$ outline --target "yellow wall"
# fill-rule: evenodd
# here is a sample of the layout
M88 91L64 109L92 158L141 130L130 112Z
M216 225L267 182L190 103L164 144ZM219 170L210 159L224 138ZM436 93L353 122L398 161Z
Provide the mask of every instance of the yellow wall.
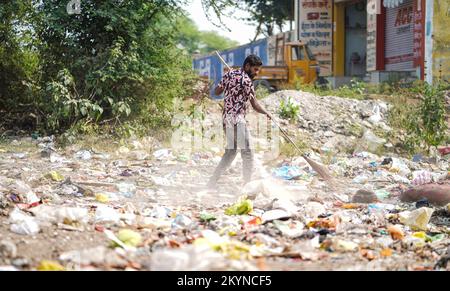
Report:
M447 0L437 0L434 2L433 37L433 76L435 80L441 78L445 80L450 81L450 10L450 2Z
M334 76L344 76L345 72L345 5L341 4L334 4L333 20L334 22L335 28L333 36L333 70Z

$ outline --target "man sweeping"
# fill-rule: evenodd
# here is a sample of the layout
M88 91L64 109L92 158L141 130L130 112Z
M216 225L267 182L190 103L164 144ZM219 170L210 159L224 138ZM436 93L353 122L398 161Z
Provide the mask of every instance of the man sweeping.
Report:
M242 68L228 71L215 89L215 94L218 95L224 93L223 124L226 140L226 146L225 153L208 184L208 188L213 189L221 175L226 171L236 157L238 149L240 150L243 163L243 178L245 183L250 182L253 169L253 152L251 147L250 136L246 119L245 119L249 102L258 113L265 114L270 120L272 117L258 102L255 95L255 89L253 84L253 80L258 74L262 65L261 59L255 55L249 55L244 62Z

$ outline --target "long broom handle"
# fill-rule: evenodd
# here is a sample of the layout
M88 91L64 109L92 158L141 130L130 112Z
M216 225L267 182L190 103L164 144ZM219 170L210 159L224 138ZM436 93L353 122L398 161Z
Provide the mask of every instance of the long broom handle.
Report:
M218 51L215 51L216 54L224 65L230 70L232 69L230 67L221 56Z
M274 119L271 119L271 120L279 129L283 134L286 139L293 145L302 156L305 156L302 153L301 149L300 149L287 133Z

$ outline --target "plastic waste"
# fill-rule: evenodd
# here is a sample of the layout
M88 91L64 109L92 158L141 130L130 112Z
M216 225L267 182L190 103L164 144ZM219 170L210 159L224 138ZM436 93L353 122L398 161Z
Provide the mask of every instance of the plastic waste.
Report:
M377 203L375 204L369 204L368 207L369 213L382 211L384 213L391 211L395 209L395 205L391 204L381 203Z
M1 240L0 243L0 257L5 258L15 258L17 255L17 248L15 244L11 241L7 240Z
M414 230L427 230L428 226L428 223L434 211L432 208L423 207L412 211L406 211L399 213L399 219L401 223L406 225L410 227Z
M80 193L79 192L79 188L74 185L66 184L62 184L58 190L58 194L63 195L73 195L78 197L82 197L84 195Z
M96 192L95 197L98 202L105 203L109 202L109 196L105 194L101 193L97 193Z
M131 157L129 158L140 161L148 159L149 156L147 152L143 151L132 151L129 156Z
M62 163L65 159L61 156L56 153L52 153L54 152L50 153L50 162L53 163Z
M157 207L153 208L149 214L149 216L156 218L165 218L169 217L172 211L172 210L166 207L160 206L155 206Z
M359 246L358 244L351 241L348 241L336 238L333 238L331 247L334 251L339 252L352 252L357 251Z
M394 174L396 175L392 175L392 179L396 182L399 183L408 184L406 185L410 184L410 183L409 179L400 175Z
M281 209L274 209L276 210L271 210L267 211L263 214L261 218L263 222L267 222L275 220L288 218L292 216L286 211Z
M317 202L308 202L305 206L305 214L310 218L315 218L322 214L326 213L326 211L325 207L321 204Z
M13 156L13 158L19 159L23 159L27 157L27 154L25 153L15 153L11 156Z
M118 232L117 237L120 241L122 241L125 245L133 247L137 247L138 245L142 243L142 238L140 234L134 231L127 229L123 229Z
M408 167L402 160L397 158L393 158L393 161L390 171L394 173L398 173L400 176L405 177L411 173L410 169Z
M201 213L200 216L200 220L204 222L209 222L217 219L214 215L207 213Z
M161 149L154 152L153 155L157 160L161 160L168 159L170 156L170 150L168 149Z
M82 151L78 151L75 155L75 158L87 161L88 159L89 161L92 157L92 155L90 151L84 150L80 150Z
M423 198L421 199L415 203L416 208L426 207L430 207L430 204L427 198Z
M401 227L402 226L396 225L392 225L387 227L389 228L387 229L392 238L392 239L396 240L400 240L404 239L405 235Z
M295 238L301 236L304 232L304 226L305 225L300 222L296 221L288 222L290 221L283 222L285 221L276 220L272 222L276 228L281 231L283 235L288 237L291 238Z
M194 241L194 246L209 246L212 250L220 252L224 254L227 258L234 259L249 259L250 246L239 241L231 240L227 237L221 236L217 233L209 230L204 230L206 231L202 231L202 238L199 238Z
M178 156L177 159L178 161L185 162L189 161L189 156L182 154Z
M388 198L390 196L390 192L387 191L383 189L379 189L381 190L376 190L375 193L376 197L381 200Z
M445 146L441 147L437 147L439 148L437 149L439 153L443 156L445 156L449 154L450 154L450 146Z
M273 175L278 178L280 178L286 180L298 179L299 178L306 173L304 173L304 172L297 167L295 166L284 166L273 170Z
M37 268L38 271L65 271L65 269L62 265L55 261L44 260L40 262Z
M48 178L56 182L62 182L64 180L64 176L58 172L56 171L51 171L45 176Z
M151 271L195 271L228 270L258 270L251 264L244 261L238 261L226 260L222 254L211 250L211 248L207 245L192 245L179 249L168 249L156 250L152 255L150 265Z
M88 209L82 208L68 207L65 207L57 209L57 215L58 219L63 221L64 222L68 222L66 221L73 222L87 222L89 219L88 213Z
M426 244L425 239L424 239L420 237L411 236L407 236L402 242L410 248L413 249L423 248Z
M424 170L420 170L422 171L415 171L412 173L412 177L411 184L415 186L417 186L427 184L433 182L433 177L431 172Z
M175 228L185 228L191 225L192 224L192 220L188 217L187 216L182 214L178 214L175 218L172 223L172 227Z
M225 210L225 214L228 215L241 215L250 213L253 209L253 205L252 201L246 198L246 196L241 196L235 204L229 207Z
M258 216L254 217L250 217L250 219L246 220L243 221L244 224L246 228L249 228L257 226L262 224L262 218Z
M23 235L33 235L37 234L40 230L39 226L37 222L34 218L27 215L22 212L16 208L11 213L9 219L10 223L12 223L10 227L10 230L15 233Z
M366 147L368 152L374 153L378 152L381 147L386 143L386 140L382 138L377 137L372 131L368 130L367 129L362 138L361 144L365 149Z
M12 186L13 187L11 187L14 193L19 195L20 197L21 202L28 204L32 204L40 201L40 200L35 194L29 186L22 181L18 180L16 180Z
M111 246L115 247L116 246L120 247L127 251L134 251L137 249L134 247L126 244L117 237L112 231L105 229L103 233L107 236L106 237L112 241Z
M364 184L368 182L369 181L369 177L366 175L359 175L355 177L352 181L353 183L360 184Z
M336 217L331 217L327 218L319 218L308 222L306 226L309 228L314 228L318 229L322 228L331 229L336 229L336 228L339 223L339 219Z
M50 223L64 223L69 224L73 222L87 223L89 219L88 210L84 208L72 207L56 207L45 205L41 205L29 210L35 215L36 219L43 223L49 222Z
M393 251L391 251L393 250L389 248L385 248L380 251L380 256L383 257L388 257L392 256Z
M165 177L163 177L151 176L151 178L155 184L155 185L162 186L171 186L172 184L172 182L168 179Z
M380 111L380 107L377 105L376 105L373 111L373 115L368 118L368 121L373 124L375 125L379 123L382 119L382 117Z
M107 222L118 223L120 220L120 216L118 212L114 209L106 206L100 206L96 209L95 216L95 221L98 222Z
M286 211L289 215L293 215L298 212L298 207L289 199L285 199L281 198L283 199L278 199L273 202L272 207L274 209L280 209Z
M136 188L134 184L122 182L123 183L118 183L117 186L116 186L121 195L127 198L132 198L136 191Z
M19 269L15 268L17 267L11 266L0 266L0 271L19 271Z
M58 259L62 262L72 262L78 266L101 265L105 264L110 265L120 266L122 265L126 266L129 262L123 260L116 251L106 247L107 246L99 246L92 248L84 248L80 250L76 250L65 252L60 255ZM115 238L119 243L123 244L119 239ZM123 245L127 248L130 248L126 245Z

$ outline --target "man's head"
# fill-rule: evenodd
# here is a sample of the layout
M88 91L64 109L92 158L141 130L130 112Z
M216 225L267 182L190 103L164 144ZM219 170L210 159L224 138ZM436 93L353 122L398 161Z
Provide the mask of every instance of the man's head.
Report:
M261 61L260 57L259 57L255 55L249 55L245 60L243 66L243 70L249 75L251 79L254 79L258 74L262 65L262 61Z

